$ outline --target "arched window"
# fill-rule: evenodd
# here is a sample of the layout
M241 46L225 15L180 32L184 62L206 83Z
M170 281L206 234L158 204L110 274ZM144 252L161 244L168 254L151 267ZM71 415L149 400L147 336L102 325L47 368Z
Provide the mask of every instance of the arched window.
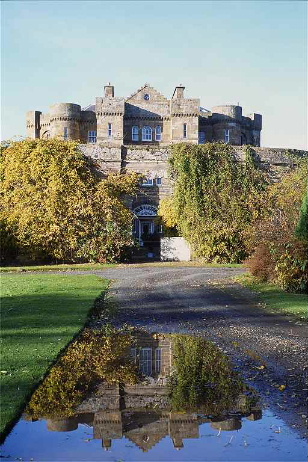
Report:
M132 129L132 141L139 141L139 127L137 126L133 126Z
M162 128L159 124L159 126L156 126L155 131L155 140L157 141L161 141L162 139Z
M152 141L152 128L149 126L144 126L142 129L142 141Z

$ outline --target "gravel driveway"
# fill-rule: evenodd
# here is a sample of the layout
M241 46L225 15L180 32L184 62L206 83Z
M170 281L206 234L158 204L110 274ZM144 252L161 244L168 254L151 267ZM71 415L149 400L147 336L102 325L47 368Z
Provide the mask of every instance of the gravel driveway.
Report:
M265 403L303 435L305 430L307 388L304 384L307 367L304 362L308 352L307 324L285 315L267 313L262 308L256 294L232 281L233 277L242 274L244 270L236 268L168 267L142 267L126 266L103 270L100 275L114 280L109 294L117 301L118 309L115 321L117 325L126 323L141 327L153 332L184 332L203 335L212 340L231 356L234 363L247 380L259 390ZM278 388L282 385L287 387L282 391Z

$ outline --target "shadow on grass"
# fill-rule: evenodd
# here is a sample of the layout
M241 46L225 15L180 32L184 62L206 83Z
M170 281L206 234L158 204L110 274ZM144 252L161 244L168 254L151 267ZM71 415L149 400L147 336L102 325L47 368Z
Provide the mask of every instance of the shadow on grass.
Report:
M4 441L23 411L33 392L48 373L50 369L68 346L79 334L93 314L103 310L107 284L100 281L100 289L91 287L88 294L72 295L62 293L51 294L42 293L38 295L30 294L2 297L2 323L1 327L2 345L1 383L2 397L1 410L2 418L0 444ZM95 299L94 292L101 294ZM83 286L82 291L86 290Z

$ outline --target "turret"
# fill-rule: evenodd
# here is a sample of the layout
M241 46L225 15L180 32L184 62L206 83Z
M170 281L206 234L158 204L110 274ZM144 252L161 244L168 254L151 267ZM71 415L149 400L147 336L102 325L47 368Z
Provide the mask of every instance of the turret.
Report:
M237 105L222 105L220 106L215 106L212 110L213 115L216 114L223 115L227 117L229 117L238 121L241 121L242 115L242 107Z
M47 422L47 427L49 431L63 432L67 432L76 430L78 427L78 421L76 418L72 417L72 418L63 419L59 420L55 419L48 419Z
M77 104L69 103L58 103L50 107L51 138L58 137L63 139L72 140L76 140L80 139L80 128L81 110L81 106Z

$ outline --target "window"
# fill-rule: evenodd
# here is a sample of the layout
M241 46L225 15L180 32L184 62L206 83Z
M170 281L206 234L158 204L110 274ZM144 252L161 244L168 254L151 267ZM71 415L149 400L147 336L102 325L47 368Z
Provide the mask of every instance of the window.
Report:
M108 123L108 136L109 138L112 137L112 124L110 123Z
M144 179L142 185L143 186L153 186L153 179L147 178L148 179Z
M64 134L63 136L64 140L68 140L69 139L68 128L69 127L64 127Z
M183 138L187 138L187 125L185 122L183 125Z
M137 126L133 126L132 129L132 141L139 141L139 127Z
M162 353L162 349L160 348L156 348L155 351L155 371L156 373L160 373L161 371Z
M161 126L157 126L155 130L155 140L157 141L161 141L162 139L162 128Z
M229 129L225 129L224 134L225 139L225 143L229 143L230 139L230 131Z
M137 364L137 348L134 347L130 349L131 356L133 360L134 364Z
M204 131L200 131L202 132L199 132L199 144L204 144L206 140L206 136Z
M144 375L148 376L152 374L152 349L150 348L141 348L140 353L140 361L139 366L140 364L140 370Z
M163 178L160 177L156 178L156 185L160 186L161 184L162 186L162 179Z
M149 126L144 126L142 130L142 141L152 141L152 128Z
M96 143L97 139L97 132L95 131L88 131L88 142L91 143Z

